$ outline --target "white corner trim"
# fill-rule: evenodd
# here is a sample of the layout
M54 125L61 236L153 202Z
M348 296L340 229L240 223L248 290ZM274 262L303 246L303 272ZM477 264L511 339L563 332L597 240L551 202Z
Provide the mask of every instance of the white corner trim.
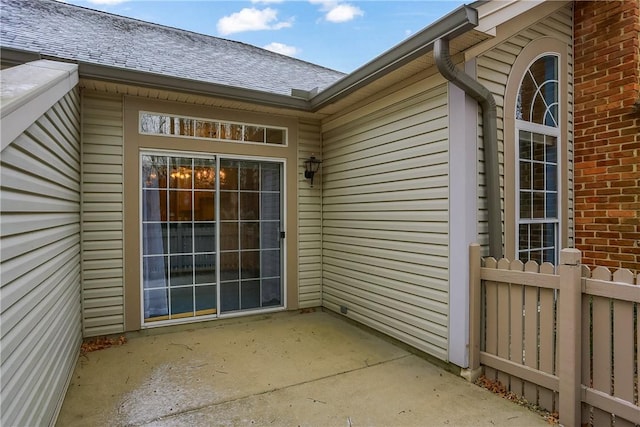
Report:
M39 60L0 71L0 118L1 152L32 124L79 83L78 65L47 60Z
M449 147L450 151L449 168L449 293L450 302L449 307L448 349L449 361L463 368L467 368L469 361L468 345L469 341L469 291L468 250L469 244L477 241L477 133L478 103L452 83L449 83ZM465 63L465 72L475 78L475 60Z

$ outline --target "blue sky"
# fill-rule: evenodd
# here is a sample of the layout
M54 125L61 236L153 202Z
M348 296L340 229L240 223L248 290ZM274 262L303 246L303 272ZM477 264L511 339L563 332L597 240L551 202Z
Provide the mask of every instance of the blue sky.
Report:
M360 1L344 0L256 0L234 1L206 0L66 0L66 2L147 21L251 44L344 72L351 72L464 3L458 0Z

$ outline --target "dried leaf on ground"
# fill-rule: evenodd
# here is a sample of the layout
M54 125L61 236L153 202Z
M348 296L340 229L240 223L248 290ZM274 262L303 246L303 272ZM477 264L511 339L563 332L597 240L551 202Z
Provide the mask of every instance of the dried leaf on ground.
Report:
M81 353L84 354L91 352L108 348L114 346L119 346L124 344L128 341L125 336L121 336L116 338L108 337L97 337L86 341L82 343L81 348Z
M549 413L546 417L546 419L550 425L555 425L559 424L559 416L558 412L552 412L554 413Z
M528 401L522 397L512 392L508 391L506 387L501 382L490 379L482 375L476 380L475 384L488 390L508 400L512 401L537 413L545 419L550 425L557 425L559 421L558 414L557 412L551 413Z

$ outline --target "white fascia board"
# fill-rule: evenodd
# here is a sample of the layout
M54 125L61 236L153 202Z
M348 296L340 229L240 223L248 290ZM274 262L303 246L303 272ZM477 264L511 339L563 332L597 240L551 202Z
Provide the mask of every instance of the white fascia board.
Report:
M479 25L474 29L493 36L493 37L468 49L464 53L465 61L471 60L518 33L530 25L541 20L570 3L570 0L493 0L475 5L479 15Z
M0 71L0 124L1 150L3 150L56 103L79 83L78 66L74 64L58 62L49 60L39 60Z
M496 28L500 25L542 4L546 0L493 0L477 6L479 21L478 25L475 29L490 35L495 36L497 32Z

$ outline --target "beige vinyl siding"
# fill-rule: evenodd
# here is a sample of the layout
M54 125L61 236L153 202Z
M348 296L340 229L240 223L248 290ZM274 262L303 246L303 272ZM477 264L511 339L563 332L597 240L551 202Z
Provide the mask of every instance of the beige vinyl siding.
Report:
M566 42L569 54L567 79L569 100L565 100L568 104L568 160L567 172L568 180L568 225L568 238L569 246L573 246L574 229L573 224L573 88L572 25L572 10L570 5L538 22L534 23L506 41L479 56L477 60L477 75L478 81L487 87L494 95L498 108L498 134L501 192L501 205L504 213L504 128L504 99L508 77L515 60L525 46L532 41L546 36L550 36ZM481 147L478 155L480 159L479 172L479 241L484 245L488 244L487 210L483 155ZM482 130L479 126L479 138L482 134Z
M81 339L80 264L80 120L79 95L77 89L72 89L6 147L1 154L0 191L1 257L0 312L2 328L0 337L1 357L0 424L8 426L48 425L54 422L76 362Z
M323 306L335 311L346 308L346 315L441 359L447 360L448 291L448 143L447 86L440 76L421 76L352 111L339 115L323 124L323 228Z
M83 333L85 337L124 332L124 309L123 206L123 102L121 97L104 96L86 91L83 95L82 111L83 117L82 172L83 187L82 196L82 235Z
M299 240L298 255L299 307L304 308L320 306L322 302L321 273L322 268L321 261L322 235L321 220L321 212L322 170L316 175L312 189L309 180L304 177L304 161L313 155L321 159L321 131L319 122L307 121L300 121L298 127L298 226L299 230L298 235Z

